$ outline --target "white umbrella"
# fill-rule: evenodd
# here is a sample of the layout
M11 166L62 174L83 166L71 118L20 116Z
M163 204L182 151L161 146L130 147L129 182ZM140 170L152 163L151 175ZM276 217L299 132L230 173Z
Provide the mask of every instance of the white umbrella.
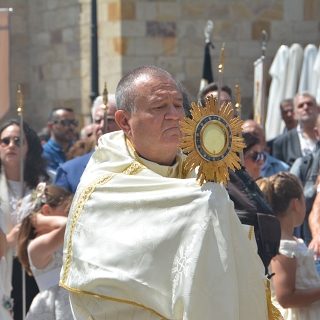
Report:
M298 92L307 91L311 92L311 89L313 77L313 68L314 64L318 51L317 47L313 44L310 44L305 47L304 51L304 55L302 67L299 84L299 88Z
M278 50L272 63L269 70L272 80L269 91L268 105L267 112L265 128L266 138L267 140L271 140L277 136L281 133L281 122L280 103L284 98L286 84L287 68L288 62L289 50L288 46L282 45Z

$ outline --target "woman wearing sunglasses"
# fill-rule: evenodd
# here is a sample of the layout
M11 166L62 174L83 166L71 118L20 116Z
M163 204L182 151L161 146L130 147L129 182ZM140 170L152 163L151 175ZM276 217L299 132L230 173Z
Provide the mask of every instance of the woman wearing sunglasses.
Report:
M244 160L244 165L249 173L252 177L255 181L256 180L261 177L261 168L264 162L265 158L263 150L259 139L255 136L249 133L243 133L243 136L246 146L243 150Z
M0 207L4 214L4 226L6 234L7 245L6 256L5 254L9 275L8 279L11 279L12 269L14 274L12 278L13 282L13 295L15 302L15 319L22 319L22 310L21 293L21 279L21 267L17 259L13 260L20 224L17 208L21 196L20 181L20 148L23 148L24 176L24 184L22 194L24 196L28 195L31 189L35 189L39 182L50 180L46 172L46 165L45 161L42 157L42 147L39 139L35 131L26 123L23 124L23 138L20 142L20 128L19 121L15 120L10 120L0 126ZM27 286L28 290L27 299L27 309L37 291L36 285L33 278L27 278ZM6 292L5 295L10 298L10 292ZM32 294L32 286L36 288ZM7 307L10 308L10 303Z

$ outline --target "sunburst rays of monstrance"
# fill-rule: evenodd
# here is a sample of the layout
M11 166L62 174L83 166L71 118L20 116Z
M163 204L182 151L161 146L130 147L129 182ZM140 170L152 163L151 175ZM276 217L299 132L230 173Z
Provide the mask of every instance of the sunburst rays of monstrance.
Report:
M222 182L225 186L229 178L228 167L234 171L241 168L239 155L245 146L242 137L237 136L242 130L243 121L238 117L233 118L233 112L231 103L224 103L219 109L217 100L211 96L206 99L206 105L204 109L200 102L192 104L191 114L193 119L186 118L180 122L182 131L186 134L181 140L179 146L187 156L184 162L184 169L187 171L192 170L198 167L198 172L197 179L199 179L201 185L205 182L211 181L218 182Z

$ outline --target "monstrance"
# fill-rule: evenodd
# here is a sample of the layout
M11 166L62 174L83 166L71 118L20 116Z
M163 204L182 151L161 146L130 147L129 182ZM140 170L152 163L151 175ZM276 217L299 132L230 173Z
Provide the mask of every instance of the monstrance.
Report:
M185 134L179 146L187 156L184 163L186 171L192 170L199 167L197 177L200 181L200 185L207 181L222 182L225 186L229 177L228 168L234 171L241 168L239 154L245 146L242 137L237 136L242 130L243 121L238 117L233 118L232 103L224 103L219 109L217 100L211 96L206 98L206 108L202 107L200 102L191 104L192 108L190 111L192 115L192 119L187 118L180 122L182 127L181 129Z

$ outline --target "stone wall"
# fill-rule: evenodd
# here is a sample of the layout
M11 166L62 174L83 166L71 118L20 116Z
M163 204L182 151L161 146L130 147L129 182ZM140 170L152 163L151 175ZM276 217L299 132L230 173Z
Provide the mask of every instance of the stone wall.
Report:
M14 9L11 15L11 93L12 105L9 113L6 118L16 117L16 95L18 82L20 83L24 97L24 119L37 130L46 125L47 118L51 109L58 106L65 106L73 108L80 115L90 113L90 105L87 101L88 97L84 95L83 85L89 77L89 67L90 61L83 62L82 56L86 51L88 59L90 51L86 47L90 40L90 31L82 37L81 32L90 28L90 15L80 11L87 8L76 0L61 1L57 0L27 0L4 1L0 0L0 7L10 6ZM79 116L79 120L83 123L83 116Z
M234 88L238 78L242 92L244 117L248 117L252 109L253 81L253 63L261 54L260 36L262 30L266 30L269 36L266 54L267 69L280 45L285 44L289 46L296 42L305 47L308 43L320 44L320 24L319 20L320 0L248 0L244 1L218 0L97 0L98 12L99 68L99 89L101 93L106 80L109 93L114 93L117 84L123 74L136 67L147 64L156 65L169 71L186 86L190 93L192 101L196 100L202 71L204 39L203 29L207 20L211 19L214 23L212 39L215 49L211 51L214 79L218 80L218 65L221 47L225 41L226 55L223 82ZM7 117L15 116L17 83L21 83L25 99L25 119L38 130L45 124L48 113L52 107L60 105L70 106L75 109L82 123L89 121L90 67L90 38L91 0L0 0L0 7L13 6L11 29L11 73L12 109Z

